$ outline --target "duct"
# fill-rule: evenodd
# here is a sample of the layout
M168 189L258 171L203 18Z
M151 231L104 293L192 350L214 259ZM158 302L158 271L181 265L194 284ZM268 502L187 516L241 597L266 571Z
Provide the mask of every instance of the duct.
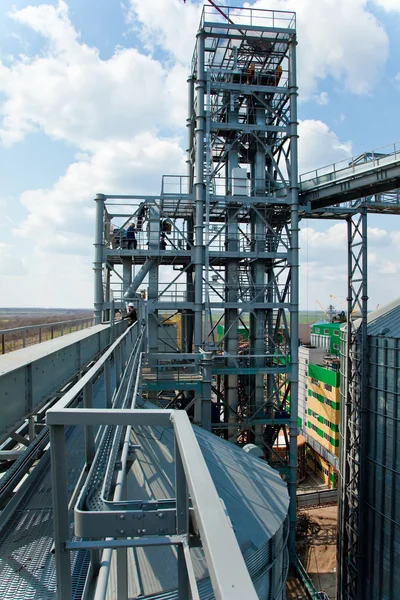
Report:
M127 290L124 295L124 299L128 300L132 298L132 299L136 297L135 293L139 286L156 262L156 260L148 258L134 278L131 284Z

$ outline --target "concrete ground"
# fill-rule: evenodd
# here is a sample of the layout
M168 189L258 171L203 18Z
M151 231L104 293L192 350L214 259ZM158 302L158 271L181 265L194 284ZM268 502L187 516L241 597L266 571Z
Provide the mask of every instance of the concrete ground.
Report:
M297 551L304 566L318 591L324 590L332 600L336 599L336 543L337 521L337 505L333 505L307 509L299 509L298 516L303 525L303 536L299 536Z

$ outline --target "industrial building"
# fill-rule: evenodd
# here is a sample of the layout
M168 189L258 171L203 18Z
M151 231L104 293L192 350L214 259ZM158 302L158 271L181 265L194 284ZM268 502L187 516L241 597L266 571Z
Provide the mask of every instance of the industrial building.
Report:
M299 424L316 426L314 443L337 458L337 403L342 405L342 444L339 600L364 600L367 587L378 598L392 598L398 586L398 456L396 400L397 333L388 310L368 339L377 340L371 355L370 395L367 406L367 213L400 214L399 194L385 194L400 187L400 154L396 145L377 155L366 153L339 166L334 165L299 176L297 143L296 18L293 12L218 7L213 2L203 8L188 82L187 141L187 173L163 177L160 193L119 195L108 189L96 195L95 272L95 327L0 358L0 459L11 462L0 482L0 516L1 598L127 600L131 598L165 599L284 600L289 562L315 598L321 598L300 567L296 553L296 491L305 443L299 436ZM311 391L302 407L301 424L298 411L299 357L299 222L303 218L344 219L348 228L348 315L343 347L342 397L339 401L337 361L316 365L304 354L302 378ZM338 326L320 325L312 334L335 356ZM138 318L130 327L115 315L133 302ZM365 517L377 541L365 551ZM350 317L358 305L362 311L357 327ZM135 239L121 235L135 221ZM360 443L369 434L373 444ZM366 575L373 554L376 563Z
M339 356L340 344L340 330L341 322L332 322L320 321L315 323L311 327L311 344L316 347L325 349L328 353Z
M337 323L333 324L323 322L312 325L311 329L314 342L321 347L305 346L299 346L299 428L306 441L307 468L312 471L316 476L330 488L336 488L339 463L340 383L339 358L328 351L336 344L336 331L340 331Z

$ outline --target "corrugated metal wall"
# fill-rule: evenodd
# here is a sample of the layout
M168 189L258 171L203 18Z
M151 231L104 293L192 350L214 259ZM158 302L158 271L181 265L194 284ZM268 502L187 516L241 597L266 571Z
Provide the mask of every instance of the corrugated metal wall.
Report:
M363 505L365 536L366 543L362 549L361 570L359 582L360 599L377 600L393 600L400 597L400 339L368 335L368 394L365 404L366 409L364 438L366 443L361 468L364 474L364 484L360 494ZM345 379L346 333L342 331L341 366L342 379L341 392L345 393ZM338 515L343 515L344 506L340 506ZM341 466L345 457L341 455ZM343 422L340 429L343 433ZM343 597L339 591L339 598Z
M365 455L366 463L364 467L366 473L365 490L365 514L368 543L365 548L364 597L378 600L390 600L400 596L400 339L388 338L377 336L369 336L369 391L366 420L368 445Z

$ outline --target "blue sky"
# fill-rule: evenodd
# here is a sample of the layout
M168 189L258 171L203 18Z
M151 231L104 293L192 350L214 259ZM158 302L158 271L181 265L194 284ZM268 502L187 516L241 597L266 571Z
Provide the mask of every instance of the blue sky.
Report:
M0 21L0 260L1 306L34 306L91 307L94 197L96 192L158 192L162 173L185 173L186 80L198 22L200 2L177 0L109 0L79 0L51 1L3 0ZM274 0L245 3L238 1L228 4L297 10L298 32L300 171L307 170L400 140L398 109L400 97L400 4L399 0ZM314 311L317 299L327 306L331 295L346 296L345 241L343 224L311 221L302 223L301 306ZM400 236L395 218L370 217L370 308L398 297Z

